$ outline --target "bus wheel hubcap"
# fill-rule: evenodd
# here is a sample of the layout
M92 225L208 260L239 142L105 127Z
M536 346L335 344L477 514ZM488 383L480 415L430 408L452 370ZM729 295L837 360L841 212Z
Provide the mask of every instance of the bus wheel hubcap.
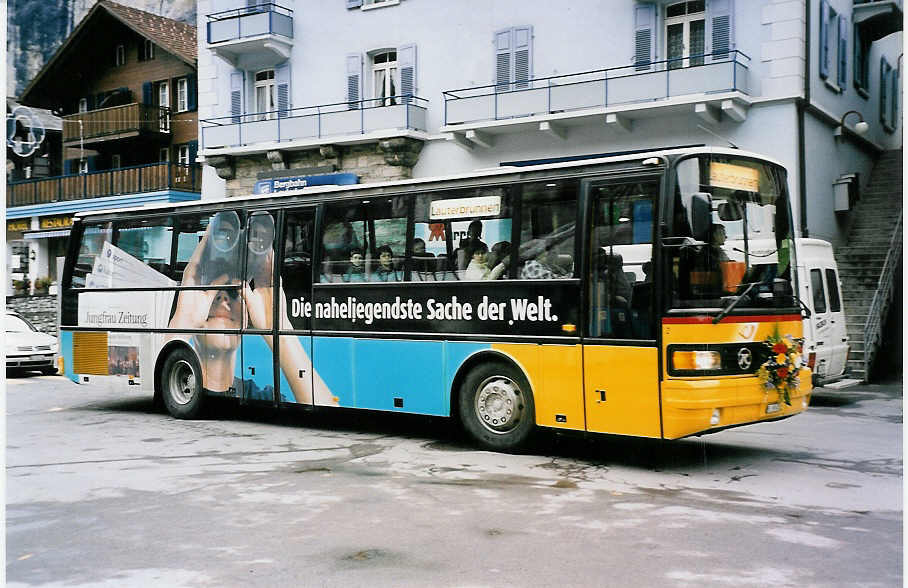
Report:
M496 376L486 380L479 386L475 406L479 420L485 428L494 433L499 434L508 433L517 427L521 420L524 406L520 390L516 383L504 376Z
M170 371L169 386L172 398L179 404L187 404L192 398L196 390L196 383L194 371L188 362L184 360L178 360Z

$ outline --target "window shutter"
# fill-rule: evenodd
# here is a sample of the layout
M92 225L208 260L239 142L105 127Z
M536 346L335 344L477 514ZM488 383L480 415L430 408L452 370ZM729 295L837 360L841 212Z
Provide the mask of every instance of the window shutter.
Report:
M880 84L879 88L880 92L880 103L879 107L880 111L880 120L884 126L888 126L888 114L890 109L888 93L889 83L889 72L891 69L885 57L881 57L880 66Z
M397 48L397 58L400 75L400 91L403 103L412 103L412 97L416 95L416 45L411 44Z
M93 172L98 170L97 164L98 156L90 156L86 158L87 172Z
M529 88L529 83L532 78L532 27L528 26L522 27L515 27L512 39L514 44L513 58L514 66L514 76L515 88Z
M636 71L642 71L649 70L655 57L654 49L655 45L656 11L655 5L651 4L637 3L635 8L634 62Z
M362 5L363 0L346 0L346 5L347 9L360 8Z
M187 143L188 147L189 159L189 164L191 165L195 164L196 159L198 151L198 140L194 140Z
M348 109L355 109L360 108L361 92L362 66L363 62L361 54L349 54L346 59L347 93Z
M63 175L70 175L72 174L73 164L73 160L68 159L63 161Z
M844 92L847 81L847 28L848 22L844 15L838 16L838 62L837 83L840 89Z
M153 88L151 82L144 82L142 85L142 103L146 105L153 105Z
M820 78L824 79L828 78L829 68L828 60L829 56L829 32L828 28L829 12L829 3L825 0L821 0L820 5L820 18L819 69Z
M495 56L495 81L496 91L508 91L511 79L512 65L511 67L513 29L508 29L496 32L494 36Z
M707 4L707 25L710 29L707 36L711 45L708 51L711 55L711 61L730 59L733 42L734 37L733 24L734 5L733 0L710 0Z
M278 118L285 118L289 115L289 111L291 107L290 102L290 89L291 75L289 61L283 65L275 69L275 75L276 91L278 114Z
M189 111L193 111L197 110L197 74L192 74L187 77L187 108Z
M240 72L233 72L230 77L231 82L230 103L230 113L232 117L232 123L241 123L242 105L243 74Z

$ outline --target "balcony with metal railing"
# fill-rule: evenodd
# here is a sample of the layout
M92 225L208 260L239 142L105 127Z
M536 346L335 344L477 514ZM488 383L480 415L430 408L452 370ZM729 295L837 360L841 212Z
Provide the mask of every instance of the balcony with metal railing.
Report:
M105 108L71 114L63 117L63 142L65 146L94 143L132 137L144 134L169 136L171 132L171 113L169 108L136 103Z
M183 192L199 193L201 189L201 171L199 166L194 164L181 164L164 162L72 175L33 179L6 183L6 208L45 204L95 198L171 190Z
M700 103L709 104L708 109L734 108L733 118L742 116L735 98L749 96L749 57L740 51L734 50L720 54L706 54L554 76L444 91L445 110L443 131L458 133L467 128L477 131L514 132L506 127L531 122L562 125L581 124L585 117L618 110L629 111L681 104ZM722 100L732 100L731 104L722 104Z
M403 135L411 131L426 131L427 100L415 96L408 95L350 102L345 102L200 120L202 148L206 150L216 150L278 143L291 144L284 147L315 145L327 143L354 143L369 139Z
M902 0L854 0L852 11L852 22L860 32L860 39L866 43L871 43L895 32L903 30L903 11Z
M228 60L241 69L254 69L275 66L288 58L293 44L293 11L274 3L264 3L215 13L207 14L207 40L209 49L214 53Z

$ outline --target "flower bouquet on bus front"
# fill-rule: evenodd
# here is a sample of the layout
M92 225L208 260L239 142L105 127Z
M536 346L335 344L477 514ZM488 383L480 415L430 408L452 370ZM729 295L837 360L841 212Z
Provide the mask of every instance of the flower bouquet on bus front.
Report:
M769 357L757 371L757 377L767 392L774 390L778 393L780 400L791 407L791 393L800 387L799 371L802 366L803 338L795 338L790 335L780 335L777 329L763 342L770 350Z

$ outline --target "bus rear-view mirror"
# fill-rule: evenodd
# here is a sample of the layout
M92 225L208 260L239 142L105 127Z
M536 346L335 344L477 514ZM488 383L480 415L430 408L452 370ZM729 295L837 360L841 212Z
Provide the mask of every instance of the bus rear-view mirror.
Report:
M727 201L719 204L717 208L719 219L723 221L739 221L743 219L743 208L736 202Z

